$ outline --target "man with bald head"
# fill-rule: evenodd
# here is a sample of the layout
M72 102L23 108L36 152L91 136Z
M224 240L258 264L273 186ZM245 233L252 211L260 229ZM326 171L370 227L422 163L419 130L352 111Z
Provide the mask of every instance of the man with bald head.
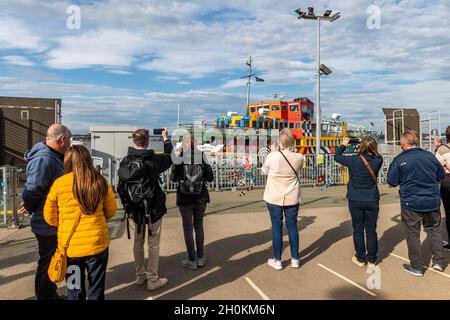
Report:
M56 289L57 285L50 281L47 272L49 264L57 246L57 229L47 224L44 219L43 214L43 209L47 195L54 181L64 173L64 154L70 146L71 142L71 133L69 129L60 124L54 124L47 130L46 142L40 142L34 145L32 149L26 152L24 158L27 162L26 174L27 178L24 190L22 195L24 203L24 210L32 215L31 220L31 228L37 239L39 250L39 258L35 281L35 293L38 300L48 300L59 299Z

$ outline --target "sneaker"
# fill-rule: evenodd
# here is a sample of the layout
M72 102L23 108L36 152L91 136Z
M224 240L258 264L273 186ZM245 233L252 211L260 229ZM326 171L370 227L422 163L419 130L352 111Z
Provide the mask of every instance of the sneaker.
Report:
M166 278L158 278L158 279L154 281L150 281L150 279L147 283L147 290L149 291L153 291L158 289L168 284L168 279Z
M424 272L421 270L414 269L410 264L403 264L403 269L407 272L413 275L418 277L422 277L424 276Z
M441 264L435 263L432 264L432 269L439 272L443 272L444 271L444 267Z
M197 261L191 261L187 259L183 259L181 263L183 267L193 270L196 270L197 268Z
M135 283L135 284L140 286L141 285L145 284L147 281L147 276L137 276Z
M197 262L197 267L199 267L200 268L205 266L206 262L206 258L198 258L196 262Z
M293 259L293 257L291 260L291 264L292 268L297 269L300 267L300 260L298 259Z
M268 259L268 265L277 270L281 270L282 268L282 266L281 261L280 261L273 259Z
M366 264L366 262L362 262L355 256L352 257L352 262L353 262L359 266L360 267L364 267Z
M444 250L449 251L450 251L450 243L446 243L443 247L444 247Z

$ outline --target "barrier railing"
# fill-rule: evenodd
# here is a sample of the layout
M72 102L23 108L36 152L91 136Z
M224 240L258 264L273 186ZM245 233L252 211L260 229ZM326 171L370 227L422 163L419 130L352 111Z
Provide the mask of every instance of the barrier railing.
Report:
M2 166L0 169L0 191L1 197L0 204L0 217L1 215L0 227L4 227L17 228L21 225L22 220L19 216L17 211L20 200L20 196L18 191L19 181L19 174L21 170L15 167L11 166Z
M210 188L216 191L229 190L233 190L249 188L260 188L265 187L268 176L261 171L261 166L265 158L257 157L252 161L252 165L245 167L242 158L220 158L210 157L209 160L214 170L215 178L213 182L209 184ZM304 166L301 171L300 180L302 186L315 186L325 188L334 185L344 185L348 183L349 176L348 169L334 161L334 155L330 154L325 154L317 165L317 155L304 155ZM386 183L387 170L394 156L383 156L384 159L383 166L379 173L378 181L381 185ZM176 191L176 183L170 182L170 170L161 175L162 184L164 190L169 192Z

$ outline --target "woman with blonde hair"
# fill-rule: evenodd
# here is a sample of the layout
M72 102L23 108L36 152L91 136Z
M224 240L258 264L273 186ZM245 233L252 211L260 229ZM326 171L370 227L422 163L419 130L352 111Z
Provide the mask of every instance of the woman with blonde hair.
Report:
M58 228L58 247L63 249L73 231L73 235L69 242L67 253L67 271L66 279L71 281L67 283L69 300L86 300L85 278L87 273L89 285L86 296L90 300L104 300L105 282L108 258L109 236L107 222L118 211L114 194L106 179L94 168L92 159L86 147L76 145L69 148L64 158L64 175L54 182L47 197L44 209L44 218L48 224Z
M303 155L291 151L294 143L294 138L292 132L287 128L280 130L279 141L279 150L273 150L267 157L261 170L268 175L267 181L264 193L264 199L267 205L271 220L274 258L268 259L268 265L277 270L282 270L281 258L282 254L282 238L283 212L286 219L286 225L288 232L291 255L291 266L298 269L300 265L299 256L299 240L297 220L300 203L300 182L299 178L301 169L303 164Z
M383 157L379 154L377 142L372 138L366 135L359 144L359 151L357 155L343 155L347 147L351 145L348 137L344 138L342 144L337 150L334 158L336 162L349 168L349 175L350 177L347 189L347 195L349 210L351 215L353 228L353 237L356 254L352 256L352 261L359 266L364 267L367 263L369 267L373 267L377 263L378 243L376 229L379 210L379 204L380 196L377 184L377 178L383 162Z

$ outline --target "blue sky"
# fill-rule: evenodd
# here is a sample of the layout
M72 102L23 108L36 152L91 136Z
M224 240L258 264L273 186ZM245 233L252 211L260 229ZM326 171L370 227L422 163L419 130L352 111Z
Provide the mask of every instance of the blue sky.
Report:
M423 113L434 110L441 110L443 127L450 122L450 2L445 0L424 1L420 0L300 1L188 0L184 1L154 0L121 1L117 0L91 1L3 0L0 12L0 95L63 98L63 121L77 133L87 132L92 125L126 125L152 128L164 126L173 127L176 121L177 103L181 104L181 119L184 123L207 118L211 123L215 115L233 111L242 112L245 101L245 81L239 78L246 73L245 61L252 55L257 74L267 81L252 86L252 102L271 99L273 93L283 93L289 99L305 95L315 102L315 84L316 30L314 22L296 19L295 9L313 4L319 13L328 8L342 12L341 18L333 23L322 23L322 62L333 70L333 74L322 81L322 108L324 117L338 111L350 123L366 125L372 120L380 131L383 127L382 107L402 107L417 108ZM74 3L81 9L81 30L72 30L65 26L70 15L65 10ZM381 28L372 30L367 27L368 9L373 4L381 9Z

